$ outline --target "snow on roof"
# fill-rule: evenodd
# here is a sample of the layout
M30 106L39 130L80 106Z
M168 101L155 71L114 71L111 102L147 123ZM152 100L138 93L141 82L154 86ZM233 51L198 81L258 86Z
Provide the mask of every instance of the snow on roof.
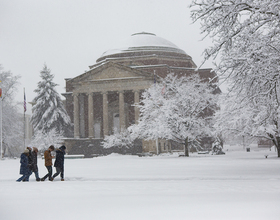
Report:
M156 35L151 33L142 32L140 33L132 34L130 38L129 39L129 45L127 46L134 47L150 46L167 47L175 48L179 49L177 46L169 41L157 36Z
M153 33L141 32L142 33L138 33L132 34L130 38L124 42L124 44L119 48L121 49L115 49L109 50L103 53L101 57L110 55L115 54L134 51L145 51L158 50L162 51L162 50L166 51L170 51L179 53L186 54L186 53L171 42L167 40L157 36Z

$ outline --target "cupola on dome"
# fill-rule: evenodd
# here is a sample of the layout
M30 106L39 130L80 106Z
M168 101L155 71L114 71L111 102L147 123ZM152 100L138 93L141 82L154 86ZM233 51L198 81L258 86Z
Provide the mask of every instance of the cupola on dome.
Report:
M186 53L171 42L163 38L159 37L152 33L143 32L137 33L131 35L129 39L128 38L120 48L116 49L109 50L103 53L101 57L96 61L99 62L107 58L113 58L122 57L150 55L154 54L157 55L161 55L164 53L169 53L169 55L174 56L180 56L180 57L184 56L188 56Z

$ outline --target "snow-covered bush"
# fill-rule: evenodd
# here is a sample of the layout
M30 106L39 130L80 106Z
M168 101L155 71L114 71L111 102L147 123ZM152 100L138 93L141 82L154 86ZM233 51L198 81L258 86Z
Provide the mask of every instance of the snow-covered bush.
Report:
M34 134L33 138L30 144L32 147L36 147L40 150L44 150L48 148L51 145L55 145L53 146L58 147L61 143L63 136L63 135L59 133L54 129L52 129L52 130L46 133L41 133L43 132L38 131Z
M121 131L122 132L117 132L115 129L114 134L107 136L105 136L103 143L102 141L102 146L105 148L117 147L121 148L123 147L128 148L132 147L133 143L135 139L134 139L132 134L127 130Z

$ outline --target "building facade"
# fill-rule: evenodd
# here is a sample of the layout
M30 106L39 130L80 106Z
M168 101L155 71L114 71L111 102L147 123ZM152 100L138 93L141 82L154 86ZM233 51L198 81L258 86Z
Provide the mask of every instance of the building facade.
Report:
M96 64L90 66L88 71L71 79L66 79L66 92L63 94L65 98L66 109L74 125L74 137L65 139L65 143L68 147L70 153L82 153L88 155L106 153L100 144L104 137L120 131L137 122L139 118L139 109L134 105L140 102L141 94L144 90L150 87L158 79L165 76L170 73L181 75L199 74L201 78L208 80L217 76L209 69L202 69L196 70L197 67L189 55L172 43L162 38L158 37L154 34L142 32L142 33L133 34L123 48L105 52L101 57L97 59ZM141 140L133 151L135 152L150 151L148 146L143 147ZM164 144L163 151L167 151L171 148Z

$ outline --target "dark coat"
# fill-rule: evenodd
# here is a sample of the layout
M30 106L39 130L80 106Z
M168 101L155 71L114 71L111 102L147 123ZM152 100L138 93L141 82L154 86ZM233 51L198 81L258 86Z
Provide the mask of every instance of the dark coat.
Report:
M20 165L21 163L20 168L20 174L24 175L29 173L30 171L28 165L28 156L24 153L21 154Z
M28 161L28 166L31 171L33 171L34 162L33 161L32 152L33 151L29 150Z
M31 167L33 172L37 172L38 171L37 160L37 153L33 151L32 152L31 154L32 158L32 167Z
M57 150L56 151L56 159L54 165L54 167L58 167L63 168L64 166L64 159L65 151L63 149L59 149Z

